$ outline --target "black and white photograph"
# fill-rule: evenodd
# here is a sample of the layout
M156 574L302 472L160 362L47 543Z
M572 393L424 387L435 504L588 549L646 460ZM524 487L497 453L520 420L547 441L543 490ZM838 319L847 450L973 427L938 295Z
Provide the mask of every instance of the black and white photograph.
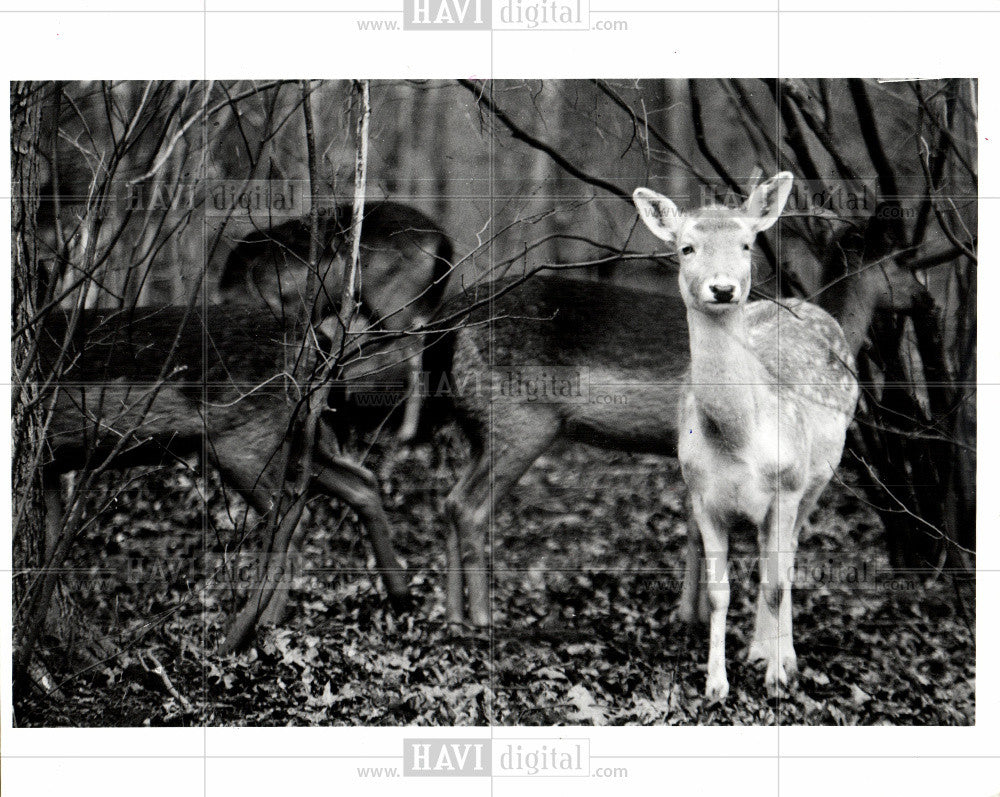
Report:
M15 406L15 708L20 723L45 726L226 725L971 724L975 712L976 80L907 80L697 80L50 82L19 84L12 95L14 241L15 363L23 378Z
M902 30L959 30L962 14L804 10L766 12L607 7L583 0L392 0L383 8L159 11L0 12L28 28L9 50L11 383L9 538L0 699L3 790L130 794L295 792L529 794L565 785L586 793L825 794L1000 794L990 734L997 718L994 451L995 356L978 357L981 323L992 353L994 276L979 272L980 232L993 247L995 97L982 50L951 43L931 64ZM122 53L97 52L102 20L122 19ZM167 39L205 24L171 70ZM965 29L979 43L999 16L969 11ZM883 54L870 46L894 19L901 34ZM856 61L822 58L855 47Z

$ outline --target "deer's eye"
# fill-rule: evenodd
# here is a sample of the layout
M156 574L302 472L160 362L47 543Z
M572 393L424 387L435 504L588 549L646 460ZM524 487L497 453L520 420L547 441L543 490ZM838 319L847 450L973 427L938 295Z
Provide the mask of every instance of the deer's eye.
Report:
M681 248L681 254L685 256L691 256L694 252L694 247L690 245L686 245Z
M744 243L742 247L744 251L750 251L752 246L748 243Z

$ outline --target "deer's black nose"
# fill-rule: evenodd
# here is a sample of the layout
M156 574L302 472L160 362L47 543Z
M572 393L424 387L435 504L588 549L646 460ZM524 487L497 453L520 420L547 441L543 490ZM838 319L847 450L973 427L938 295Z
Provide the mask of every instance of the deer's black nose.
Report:
M734 296L735 290L734 286L725 284L717 285L713 284L709 286L715 300L720 303L726 303L731 302Z

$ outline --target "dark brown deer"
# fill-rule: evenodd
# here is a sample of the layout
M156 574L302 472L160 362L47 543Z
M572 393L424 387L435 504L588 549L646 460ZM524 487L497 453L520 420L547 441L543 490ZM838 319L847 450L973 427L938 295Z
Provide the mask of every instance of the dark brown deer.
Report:
M55 374L42 399L53 408L45 439L51 456L45 467L50 547L60 537L59 474L68 471L162 463L195 453L203 453L225 483L234 488L263 518L282 494L286 480L284 444L291 439L293 463L303 447L296 420L303 394L323 352L311 345L303 346L291 327L253 308L211 308L207 313L178 307L141 307L126 311L85 311L67 338L67 317L59 313L48 317L40 333L40 363L43 374ZM366 528L391 600L405 606L409 599L407 578L390 542L390 529L372 473L332 451L332 425L322 422L313 449L311 487L344 502L356 511ZM66 553L49 551L49 559L61 560ZM306 378L300 383L291 377L296 368ZM361 366L345 371L348 381ZM347 423L342 412L337 423Z
M496 297L473 312L462 328L442 335L427 357L441 358L430 369L448 374L444 394L471 444L472 462L443 503L448 525L448 619L485 626L490 620L485 549L491 502L500 501L542 453L559 438L615 449L669 455L676 454L676 415L687 358L687 334L683 302L678 298L611 285L541 275L522 282L484 284L477 295L456 297L441 309L445 318L478 298ZM438 391L439 380L432 376L432 391ZM542 386L553 388L542 396Z
M362 278L360 300L373 328L403 333L425 324L440 305L452 266L452 246L449 238L429 217L414 208L396 202L374 202L365 206L360 245ZM267 304L275 314L293 316L305 300L309 273L310 227L308 219L294 219L266 230L259 230L237 244L224 265L219 282L220 297L226 302ZM319 217L317 274L320 290L315 317L329 316L339 303L345 265L351 257L346 248L352 213L351 205L339 205ZM409 373L400 400L405 408L397 436L404 442L412 439L417 431L422 399L418 388L423 337L409 334L396 348L399 358L409 364Z

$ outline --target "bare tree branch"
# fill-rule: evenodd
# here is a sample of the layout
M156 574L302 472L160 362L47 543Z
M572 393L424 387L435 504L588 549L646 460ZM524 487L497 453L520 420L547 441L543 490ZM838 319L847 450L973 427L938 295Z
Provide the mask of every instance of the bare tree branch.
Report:
M615 184L587 173L572 163L551 146L529 134L516 124L486 93L486 83L461 78L458 83L474 95L477 103L488 111L510 131L512 137L546 153L558 165L571 175L586 183L602 189L631 205L631 194Z

